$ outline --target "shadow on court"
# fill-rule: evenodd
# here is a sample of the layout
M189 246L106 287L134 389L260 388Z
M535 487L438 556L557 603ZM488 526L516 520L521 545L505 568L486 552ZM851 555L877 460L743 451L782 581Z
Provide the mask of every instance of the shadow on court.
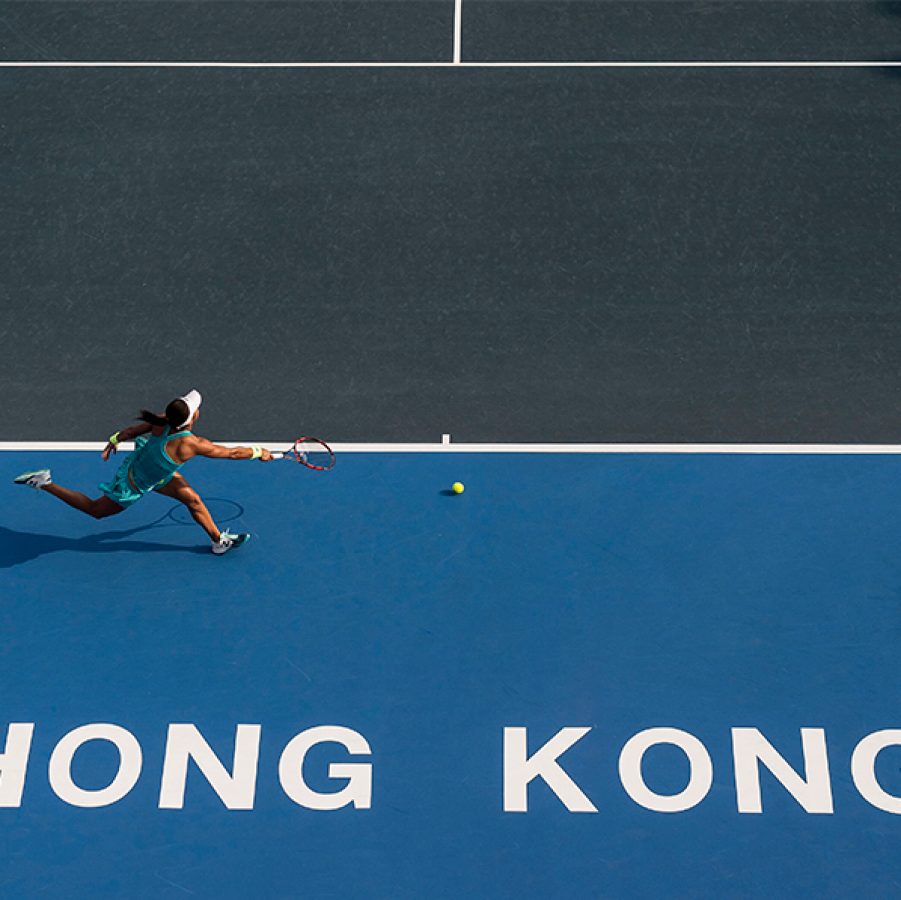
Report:
M210 549L205 545L184 545L127 539L134 534L146 530L149 526L128 530L110 531L78 538L71 538L55 535L17 531L0 526L0 568L9 568L51 553L66 551L89 553L134 552L171 552L208 553Z
M197 554L209 554L209 545L183 506L173 507L156 520L131 528L105 531L101 533L74 538L57 535L20 531L0 526L0 569L13 567L52 553L63 552L94 553L118 553L175 552ZM161 528L175 526L196 529L197 535L186 536L186 543L166 543L144 540L130 540L136 535ZM234 501L212 497L207 502L218 524L223 525L240 517L245 509Z
M875 9L877 14L887 19L898 19L901 15L901 2L898 0L882 0L876 4ZM873 58L883 62L896 62L901 61L901 45L899 49L888 54L877 55ZM881 74L886 75L890 78L895 79L901 78L901 71L894 67L879 70Z
M901 16L901 2L898 0L880 0L875 6L877 12L884 16Z

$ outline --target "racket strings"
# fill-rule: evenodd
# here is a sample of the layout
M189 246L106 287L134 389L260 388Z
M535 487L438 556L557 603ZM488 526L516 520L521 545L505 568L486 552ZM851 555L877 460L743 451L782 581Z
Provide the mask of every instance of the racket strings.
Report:
M310 438L303 438L295 442L292 452L296 461L308 467L321 470L331 469L335 463L335 457L333 452L324 442Z

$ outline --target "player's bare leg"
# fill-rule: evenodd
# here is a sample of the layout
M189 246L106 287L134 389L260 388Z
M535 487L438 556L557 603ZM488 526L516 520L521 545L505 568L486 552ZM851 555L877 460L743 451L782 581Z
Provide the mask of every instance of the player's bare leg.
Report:
M213 543L219 543L221 534L204 502L197 492L190 485L183 476L175 474L165 486L156 489L156 492L176 500L183 504L187 509L196 523L207 533Z
M156 492L181 502L188 510L195 522L200 525L211 539L213 552L220 555L245 543L249 538L250 534L233 534L227 531L221 532L216 525L208 509L200 496L189 484L183 476L176 474L165 486L158 488Z
M68 505L97 519L103 519L121 513L124 509L108 497L104 496L93 499L82 493L64 487L54 483L50 483L43 488L44 491L58 498Z
M16 483L26 485L45 492L59 499L71 507L96 519L106 518L122 512L124 508L104 495L95 499L89 497L83 493L69 489L52 482L50 470L40 470L36 472L25 473L15 479Z

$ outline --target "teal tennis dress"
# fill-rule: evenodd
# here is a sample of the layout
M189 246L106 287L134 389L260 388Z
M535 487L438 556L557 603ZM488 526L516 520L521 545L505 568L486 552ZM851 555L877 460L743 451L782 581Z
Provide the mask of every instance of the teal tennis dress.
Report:
M171 435L168 425L159 436L143 435L136 438L134 451L125 458L111 481L100 483L99 488L102 493L124 509L131 506L147 493L167 484L183 465L172 460L165 449L167 442L191 434L190 430L183 430Z

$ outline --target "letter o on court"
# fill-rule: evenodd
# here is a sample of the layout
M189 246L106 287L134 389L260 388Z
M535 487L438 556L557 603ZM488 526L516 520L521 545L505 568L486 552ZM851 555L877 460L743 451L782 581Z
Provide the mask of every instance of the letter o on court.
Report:
M619 760L619 774L624 789L636 803L652 811L666 813L682 812L695 806L703 800L712 786L713 770L711 759L705 747L697 737L678 729L661 727L644 730L630 738L622 749ZM644 755L649 748L659 744L671 744L681 749L688 759L690 767L689 783L682 791L674 795L660 795L650 790L645 783L642 773L642 763Z
M865 800L876 808L892 814L901 815L901 797L887 793L877 781L875 771L876 758L880 751L890 746L901 746L901 729L885 729L870 734L863 738L854 749L851 759L851 768L852 778L858 791Z
M95 723L76 728L64 736L55 747L50 759L48 772L50 785L58 797L68 804L79 807L92 808L110 805L120 800L131 791L140 776L142 765L142 752L137 740L128 730L113 724ZM96 790L85 790L75 784L71 775L71 766L74 755L83 744L93 740L103 740L114 744L119 753L119 767L113 780L107 787Z

